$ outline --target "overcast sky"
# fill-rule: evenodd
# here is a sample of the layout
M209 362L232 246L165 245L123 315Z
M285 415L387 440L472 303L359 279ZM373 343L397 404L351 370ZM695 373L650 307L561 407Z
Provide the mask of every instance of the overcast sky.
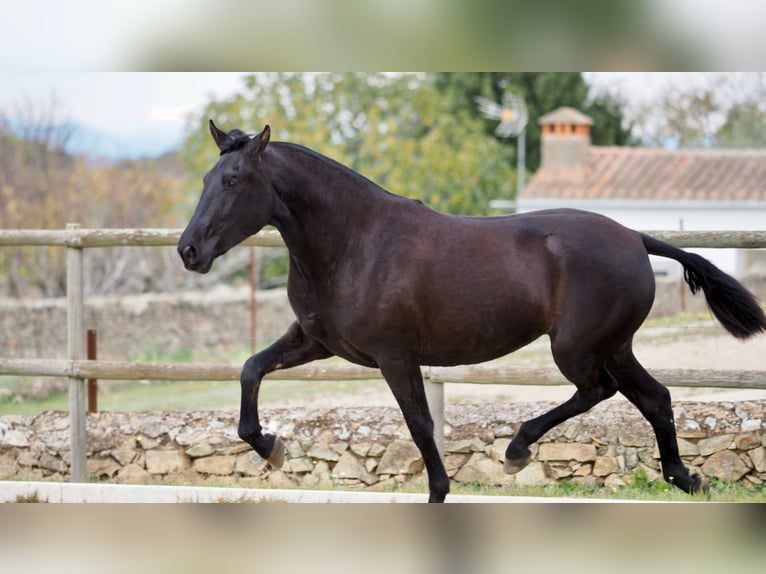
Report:
M108 145L107 155L136 155L160 153L177 145L183 137L186 113L200 110L211 98L222 98L235 93L242 85L242 73L118 73L44 72L0 71L0 110L12 116L15 109L26 100L42 106L55 97L58 116L75 124L82 129L77 146L86 150ZM695 82L695 76L679 74L589 73L588 78L600 86L611 88L618 86L636 102L649 97L669 82L678 83Z
M182 139L184 132L184 119L188 113L200 109L212 98L221 98L234 93L241 85L242 73L93 73L71 72L0 72L0 109L13 118L16 109L26 101L42 108L54 99L58 118L75 124L79 128L74 144L78 151L86 151L105 146L105 155L112 157L123 155L154 155L175 147Z
M257 42L259 28L269 28L269 15L294 28L294 22L314 0L285 0L276 3L265 0L219 0L214 3L204 0L115 0L103 3L86 0L3 0L3 30L0 36L0 112L12 115L13 107L27 99L37 103L56 98L58 115L89 131L119 141L128 155L155 139L153 153L177 144L183 135L185 113L200 109L210 98L231 95L240 85L241 73L86 73L81 70L132 69L130 55L142 48L151 51L152 39L172 37L172 31L187 24L192 15L205 18L201 28L186 28L186 36L202 47L209 38L222 38L229 44L239 45L232 24L245 19L248 39L255 38L257 49L254 59L283 51L284 46L263 41L263 46ZM683 24L685 35L708 42L707 49L722 58L754 56L758 64L763 60L758 56L766 42L761 26L766 18L766 3L761 0L706 0L703 11L696 0L647 0L651 13L663 23ZM588 75L595 84L612 89L617 85L633 103L645 100L669 82L695 82L695 75L617 73ZM410 2L388 2L407 21ZM418 0L418 6L432 6L433 0ZM304 46L292 46L300 53L311 52ZM249 16L256 16L251 33ZM342 6L328 0L323 5ZM341 67L336 58L329 60Z
M206 18L203 30L194 30L202 43L207 35L223 36L242 19L253 19L252 34L256 35L259 27L269 25L270 17L283 16L279 21L295 27L300 18L311 12L306 9L318 3L314 0L283 0L277 3L266 0L219 0L212 2L205 0L112 0L105 2L86 0L3 0L3 29L0 35L0 69L7 70L94 70L123 69L135 54L154 39L171 36L173 31L188 25L195 15ZM726 63L739 63L746 67L759 67L766 43L762 25L766 17L766 4L761 0L654 0L635 0L645 8L648 18L656 25L668 26L675 31L675 36L703 42L715 68L727 68ZM415 6L421 7L425 21L438 19L440 13L435 2L425 0L391 1L387 3L404 23L415 16L410 10ZM321 5L332 15L343 16L329 9L343 5L328 0ZM309 28L320 22L308 22Z
M136 40L136 31L157 29L164 19L184 6L184 0L165 0L158 2L151 0L114 0L99 2L88 0L3 0L3 30L0 36L0 70L107 70L122 59L127 47Z

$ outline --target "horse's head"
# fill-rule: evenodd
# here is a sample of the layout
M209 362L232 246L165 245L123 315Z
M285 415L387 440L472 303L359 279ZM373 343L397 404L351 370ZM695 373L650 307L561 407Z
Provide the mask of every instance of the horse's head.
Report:
M274 193L263 171L263 154L269 141L270 129L268 125L258 135L251 137L239 130L221 131L210 119L210 132L221 153L217 163L205 174L203 191L198 205L178 244L178 251L187 270L208 273L215 259L266 225L271 218L274 208Z

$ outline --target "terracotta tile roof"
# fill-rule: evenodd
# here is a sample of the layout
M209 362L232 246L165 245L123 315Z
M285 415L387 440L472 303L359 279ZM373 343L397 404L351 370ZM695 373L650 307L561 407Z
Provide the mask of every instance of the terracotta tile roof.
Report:
M592 147L588 151L587 160L583 167L561 169L540 168L522 194L524 198L587 199L628 199L718 201L766 201L766 150L667 150L648 148L614 147Z

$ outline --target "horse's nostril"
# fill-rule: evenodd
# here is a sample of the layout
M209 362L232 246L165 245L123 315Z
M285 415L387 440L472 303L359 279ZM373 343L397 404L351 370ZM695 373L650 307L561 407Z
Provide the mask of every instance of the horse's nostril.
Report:
M196 262L197 258L197 250L192 245L188 245L183 248L182 255L183 259L188 263Z

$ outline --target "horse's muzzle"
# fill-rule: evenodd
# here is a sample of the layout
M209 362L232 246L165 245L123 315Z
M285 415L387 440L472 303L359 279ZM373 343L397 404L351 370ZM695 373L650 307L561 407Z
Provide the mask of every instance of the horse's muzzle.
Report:
M198 272L203 274L208 272L212 266L212 261L206 262L201 260L197 249L193 245L189 244L183 246L179 243L178 251L183 261L185 268L190 271Z

